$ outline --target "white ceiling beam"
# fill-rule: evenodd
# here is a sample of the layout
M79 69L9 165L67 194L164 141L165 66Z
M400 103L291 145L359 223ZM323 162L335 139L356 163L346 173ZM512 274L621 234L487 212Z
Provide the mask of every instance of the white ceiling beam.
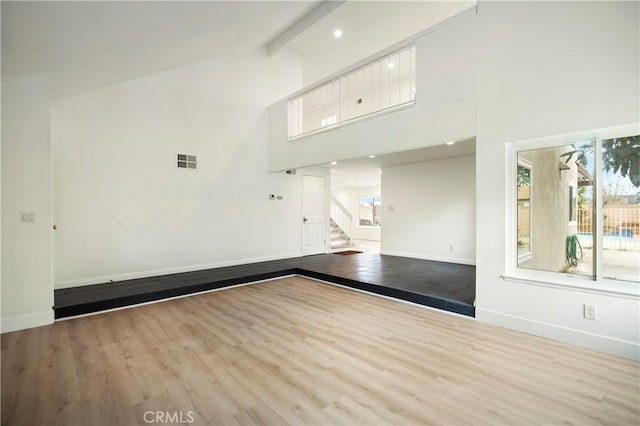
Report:
M286 29L267 44L268 55L271 56L282 48L325 16L344 3L346 0L327 0L322 2L307 14Z

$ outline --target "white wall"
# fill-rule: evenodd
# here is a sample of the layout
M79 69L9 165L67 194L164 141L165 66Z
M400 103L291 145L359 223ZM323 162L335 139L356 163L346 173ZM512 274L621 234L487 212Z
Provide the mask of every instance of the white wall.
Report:
M393 255L470 264L475 264L476 213L475 208L476 197L475 190L475 156L459 157L383 168L382 179L383 204L381 253Z
M264 109L269 102L299 88L301 74L295 58L283 54L272 60L259 51L239 57L227 57L140 78L60 100L53 107L54 218L58 228L54 244L54 277L56 286L61 287L195 269L301 255L301 175L267 174L267 117ZM198 159L198 170L176 169L175 153L196 154ZM284 195L284 200L269 201L268 194Z
M50 143L50 103L48 98L46 77L33 75L18 79L2 81L2 245L2 262L1 293L2 317L1 330L5 332L47 324L53 322L53 291L51 275L51 230ZM34 212L35 223L20 223L20 212Z
M352 214L352 239L374 241L380 241L381 227L364 227L358 226L359 222L359 201L361 197L381 196L381 188L370 186L368 187L340 188L331 191L331 194ZM384 199L382 201L384 207Z
M505 273L505 146L508 142L611 126L639 121L639 4L635 2L579 3L575 2L539 3L509 2L479 2L477 42L481 52L477 66L478 80L477 179L477 319L638 359L640 309L637 297L627 297L569 288L560 288L532 283L506 281L499 277ZM584 303L598 306L598 319L593 321L582 319L582 307Z
M473 42L476 20L475 14L467 15L415 41L417 58L416 107L393 112L373 119L363 120L347 126L289 142L287 132L287 101L276 103L269 109L269 170L280 170L330 162L336 159L340 160L401 151L442 144L448 141L468 139L475 136L475 53Z
M506 270L506 144L514 141L576 132L637 122L640 115L640 55L639 4L635 2L481 2L478 6L478 15L459 20L417 41L418 93L416 107L292 142L286 142L286 105L275 104L270 111L269 166L273 170L438 144L467 135L476 137L477 256L476 311L477 319L633 358L640 359L640 304L636 295L617 295L596 290L556 286L552 284L502 280ZM582 319L582 304L596 305L600 317L595 321ZM388 240L385 235L389 222L383 214L382 250ZM389 201L383 175L383 191L388 209Z

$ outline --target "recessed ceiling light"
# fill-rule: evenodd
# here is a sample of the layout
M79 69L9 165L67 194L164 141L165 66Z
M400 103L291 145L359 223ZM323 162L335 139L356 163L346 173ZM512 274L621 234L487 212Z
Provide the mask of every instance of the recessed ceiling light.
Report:
M368 158L372 159L376 157L375 155L369 155Z
M335 38L341 38L343 34L342 30L340 29L336 29L333 34Z
M339 164L335 161L334 161L329 164L333 165L335 165Z
M452 145L456 142L454 141L450 141L445 143L447 144L445 145Z
M393 69L395 66L396 65L392 62L389 62L387 66L389 69Z

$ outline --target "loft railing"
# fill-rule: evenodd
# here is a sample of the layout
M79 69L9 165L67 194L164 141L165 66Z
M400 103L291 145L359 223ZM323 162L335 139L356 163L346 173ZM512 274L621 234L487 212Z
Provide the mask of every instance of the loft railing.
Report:
M288 132L290 140L316 132L340 126L352 120L415 102L416 88L416 47L412 45L370 63L360 68L304 93L288 101Z

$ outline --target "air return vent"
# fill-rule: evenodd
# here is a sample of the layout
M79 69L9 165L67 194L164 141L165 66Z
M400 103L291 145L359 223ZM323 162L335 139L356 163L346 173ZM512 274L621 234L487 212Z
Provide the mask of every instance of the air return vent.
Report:
M197 160L195 155L179 154L177 154L177 167L179 168L196 169L197 167Z

